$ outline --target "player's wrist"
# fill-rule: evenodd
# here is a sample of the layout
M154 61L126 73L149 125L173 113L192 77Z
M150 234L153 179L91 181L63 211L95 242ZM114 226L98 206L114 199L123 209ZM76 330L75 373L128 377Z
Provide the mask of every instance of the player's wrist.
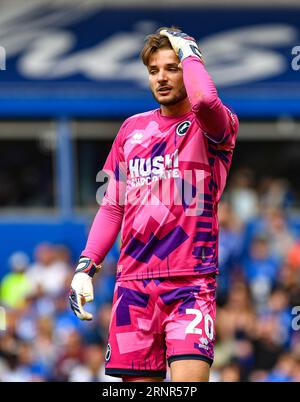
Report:
M181 62L185 59L189 57L197 57L203 64L203 58L202 54L196 44L197 43L187 43L179 49L178 54L180 61Z
M97 265L93 260L87 257L83 256L81 256L79 260L78 264L75 270L75 274L83 273L88 275L89 277L93 278L96 273L101 269L101 265Z
M196 57L203 62L203 58L201 53L194 38L185 33L170 29L162 29L160 32L161 35L166 36L169 40L174 50L181 62L188 57L192 56Z

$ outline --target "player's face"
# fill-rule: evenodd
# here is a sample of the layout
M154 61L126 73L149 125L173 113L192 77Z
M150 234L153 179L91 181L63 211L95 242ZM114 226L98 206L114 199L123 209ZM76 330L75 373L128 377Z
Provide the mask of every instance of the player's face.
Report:
M161 49L153 53L150 57L148 67L150 88L155 98L160 104L165 106L174 105L186 99L187 95L183 80L183 75L181 66L179 64L179 60L175 53L172 49Z

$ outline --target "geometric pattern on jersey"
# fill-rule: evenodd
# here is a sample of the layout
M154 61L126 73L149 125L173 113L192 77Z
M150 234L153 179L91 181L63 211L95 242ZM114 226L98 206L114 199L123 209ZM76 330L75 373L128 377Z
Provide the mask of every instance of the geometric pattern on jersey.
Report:
M215 275L210 274L200 277L193 276L168 278L161 280L133 280L116 282L108 341L109 357L106 362L106 373L111 375L120 376L126 374L150 376L154 375L165 376L166 366L166 359L170 362L180 356L189 356L212 363L214 356L214 346L215 338L214 325L216 312L215 297L216 284Z

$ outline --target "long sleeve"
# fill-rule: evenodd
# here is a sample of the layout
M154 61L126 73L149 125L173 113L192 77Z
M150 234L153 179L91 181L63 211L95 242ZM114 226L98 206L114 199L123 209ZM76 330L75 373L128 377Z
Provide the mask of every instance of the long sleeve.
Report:
M103 168L103 172L108 175L109 181L100 207L95 217L91 227L85 249L82 251L81 255L91 258L97 264L101 263L113 245L121 228L124 212L124 206L126 182L125 177L125 161L122 142L122 138L123 130L126 124L124 123L117 136Z
M121 227L123 216L123 208L116 206L108 205L100 207L95 217L90 231L85 249L82 251L81 255L91 258L97 265L101 263L113 245L117 237Z
M184 82L190 102L192 106L192 110L198 118L199 124L209 138L216 142L221 142L225 135L229 122L229 118L227 110L218 96L216 88L210 76L206 70L202 62L196 57L189 57L184 59L182 64L183 68L183 76Z

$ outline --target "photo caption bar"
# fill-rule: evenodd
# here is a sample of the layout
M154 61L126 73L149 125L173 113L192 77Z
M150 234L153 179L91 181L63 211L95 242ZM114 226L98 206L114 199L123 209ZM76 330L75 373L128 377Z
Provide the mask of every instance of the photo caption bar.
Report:
M103 388L101 394L102 397L119 397L128 398L131 400L139 398L156 397L168 397L172 398L177 397L187 397L191 398L196 396L198 391L198 387L194 385L177 385L179 386L171 385L148 385L142 384L131 383L130 385L114 386L111 385Z

